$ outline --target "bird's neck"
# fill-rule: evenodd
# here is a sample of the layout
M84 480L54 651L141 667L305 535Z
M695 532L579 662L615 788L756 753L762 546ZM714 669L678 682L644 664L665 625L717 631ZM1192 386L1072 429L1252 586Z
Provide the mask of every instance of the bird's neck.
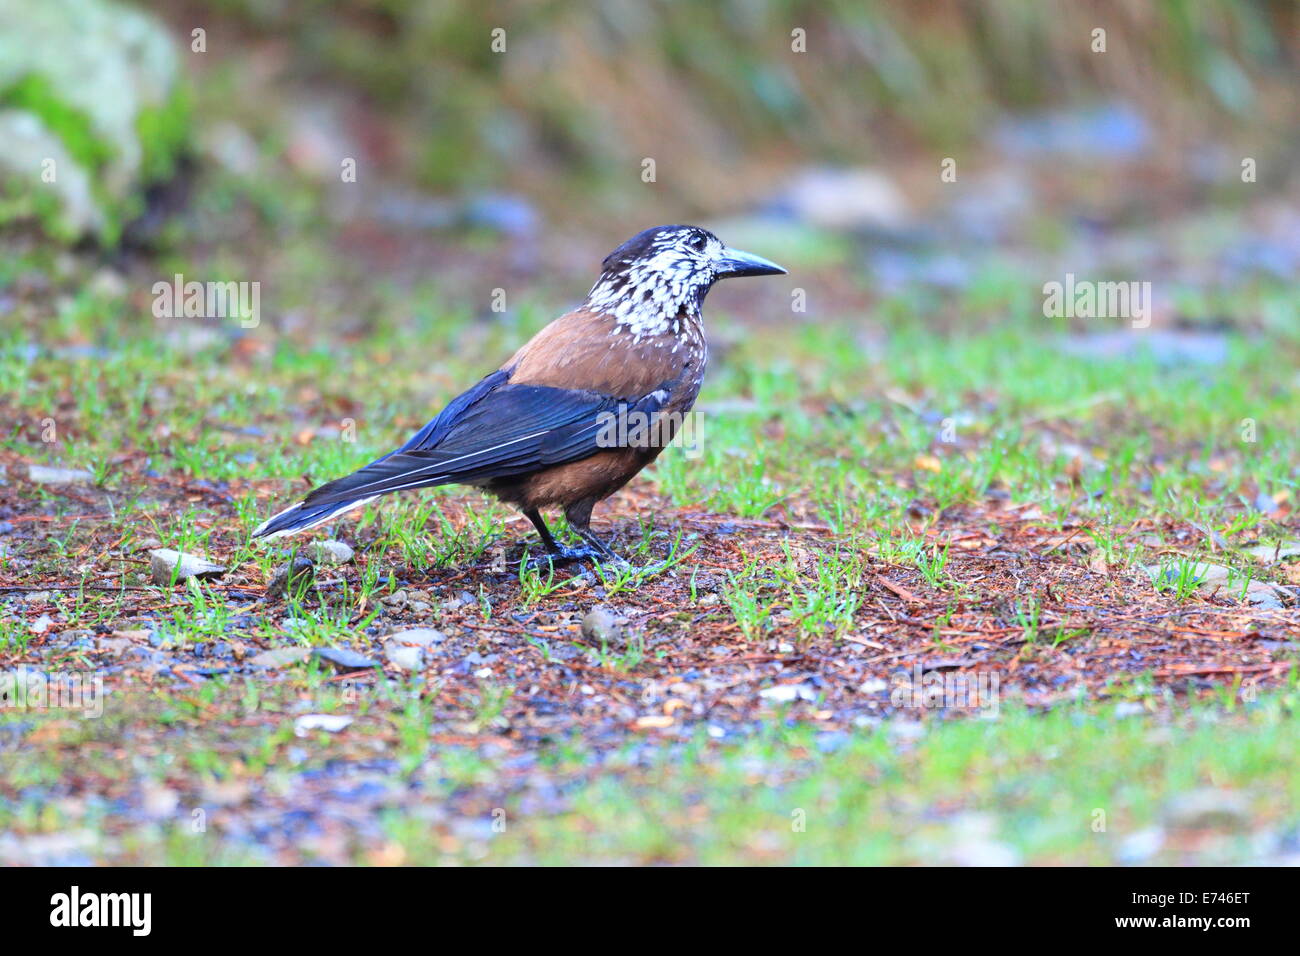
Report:
M700 325L703 298L712 284L702 279L695 281L651 272L642 274L633 269L604 272L591 290L584 306L587 310L608 315L638 338L666 334L679 334L685 324Z

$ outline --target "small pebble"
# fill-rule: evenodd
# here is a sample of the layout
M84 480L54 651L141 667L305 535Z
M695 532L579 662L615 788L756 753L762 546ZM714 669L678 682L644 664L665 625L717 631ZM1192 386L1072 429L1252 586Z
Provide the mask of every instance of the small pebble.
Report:
M581 632L584 639L594 645L618 646L624 643L624 636L613 612L607 607L598 605L591 608L584 617L581 624Z
M317 562L323 564L338 565L350 562L354 556L354 551L350 546L343 542L335 540L314 541L313 547L314 557Z
M427 628L417 628L394 633L387 636L386 640L399 644L416 645L420 647L426 647L444 642L447 636L440 631Z
M268 599L276 599L288 596L301 598L311 586L316 576L312 559L304 555L298 555L290 562L279 569L268 586L267 593Z
M312 652L309 648L294 646L276 648L262 652L249 659L248 663L254 666L272 669L281 669L303 661L310 657Z
M343 672L369 669L377 666L377 662L367 656L342 648L317 648L313 653L315 657L325 661L335 667L335 669Z
M178 582L192 577L201 579L219 576L226 572L226 568L209 560L201 555L180 552L170 549L158 549L150 551L152 577L155 583L165 586L170 585L174 580Z
M353 718L339 715L310 714L301 716L295 721L294 731L296 736L303 737L315 730L323 730L329 733L336 733L346 728L353 722Z
M798 700L815 701L817 697L816 693L807 685L797 684L782 684L760 690L759 696L767 700L782 703L788 703Z
M385 658L392 664L400 669L411 672L423 670L425 665L424 652L421 647L403 645L389 641L384 644Z

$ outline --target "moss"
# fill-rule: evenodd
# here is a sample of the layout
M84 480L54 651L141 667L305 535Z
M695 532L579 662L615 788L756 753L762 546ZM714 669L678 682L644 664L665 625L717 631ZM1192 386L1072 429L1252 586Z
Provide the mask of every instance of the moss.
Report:
M0 107L22 110L37 117L47 129L57 137L71 158L89 174L92 194L98 206L107 213L111 205L108 194L101 184L100 175L117 154L113 145L96 134L91 119L82 111L62 100L48 80L39 74L30 73L0 92ZM0 225L29 220L37 221L48 236L62 242L73 242L79 237L64 215L60 202L52 193L18 188L12 182L0 183ZM112 242L120 235L121 227L106 214L106 225L100 236L101 241Z
M102 175L117 153L112 144L97 135L87 114L61 100L46 77L30 73L0 93L0 106L19 109L34 115L59 139L71 158L89 174L92 193L105 219L97 237L101 245L110 246L120 240L125 224L145 211L143 194L137 188L120 197L111 196L102 185ZM136 179L139 187L169 179L175 172L177 160L184 153L192 125L192 105L189 90L180 85L163 104L142 109L134 125L141 148L141 163ZM49 237L66 243L77 238L66 222L57 199L50 195L17 188L11 183L0 183L0 225L26 220L36 220Z
M179 85L166 102L158 106L144 108L136 118L135 129L141 149L141 162L137 175L137 188L169 180L175 173L177 162L186 150L192 123L191 101L188 91ZM145 198L141 189L136 188L117 198L104 203L106 223L99 236L101 245L110 246L118 242L126 224L143 214L145 210Z
M115 152L111 144L96 135L91 119L83 112L61 100L47 79L34 73L23 77L0 94L0 106L16 108L36 115L48 129L57 135L73 158L88 171L98 172L113 159Z
M70 227L62 213L61 203L53 193L40 190L21 189L12 181L0 176L0 226L28 221L39 223L45 234L61 242L70 243L77 239L76 230Z
M140 183L147 184L168 180L174 175L177 161L185 151L192 125L192 99L185 85L178 85L166 102L160 106L143 108L136 121L136 130L142 149Z

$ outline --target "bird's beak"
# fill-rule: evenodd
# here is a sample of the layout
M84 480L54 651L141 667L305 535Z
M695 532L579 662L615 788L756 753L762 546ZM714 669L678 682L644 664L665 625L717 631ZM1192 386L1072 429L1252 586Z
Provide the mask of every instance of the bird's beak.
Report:
M714 270L717 278L786 274L787 270L773 262L756 255L735 249L728 248L723 250L721 257L715 263Z

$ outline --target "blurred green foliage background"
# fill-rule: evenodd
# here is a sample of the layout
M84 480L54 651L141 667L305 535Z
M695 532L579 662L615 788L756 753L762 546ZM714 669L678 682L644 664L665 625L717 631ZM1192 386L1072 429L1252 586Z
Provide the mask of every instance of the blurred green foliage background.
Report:
M1300 9L1288 0L1096 0L1092 2L844 0L729 0L725 2L425 2L421 0L215 0L209 3L152 3L176 25L216 17L221 42L275 42L281 74L305 84L343 89L359 108L396 122L385 143L388 153L423 183L432 187L510 185L541 191L558 179L614 193L643 157L652 155L668 174L660 180L690 204L709 209L741 200L793 162L872 163L902 153L961 149L988 138L1002 112L1119 99L1156 123L1162 141L1174 149L1201 138L1257 129L1295 132L1295 78L1300 59ZM1092 30L1106 30L1106 52L1093 52ZM504 29L504 52L492 51L492 30Z
M905 191L925 196L943 156L969 162L998 149L1001 164L1057 154L1076 164L1096 156L1138 158L1139 196L1154 179L1197 180L1188 167L1222 162L1206 151L1229 146L1271 170L1275 187L1295 175L1299 114L1295 79L1300 62L1300 8L1291 0L931 0L821 0L450 2L407 0L53 0L0 0L0 185L0 223L37 214L62 237L89 230L111 245L144 206L139 193L173 173L173 161L197 142L230 155L247 135L257 153L335 180L340 154L394 181L439 193L510 192L576 225L612 214L716 215L762 204L801 168L887 166ZM67 216L48 216L48 190L29 190L35 159L66 151L72 178L60 187ZM646 158L657 164L653 191L637 188Z

